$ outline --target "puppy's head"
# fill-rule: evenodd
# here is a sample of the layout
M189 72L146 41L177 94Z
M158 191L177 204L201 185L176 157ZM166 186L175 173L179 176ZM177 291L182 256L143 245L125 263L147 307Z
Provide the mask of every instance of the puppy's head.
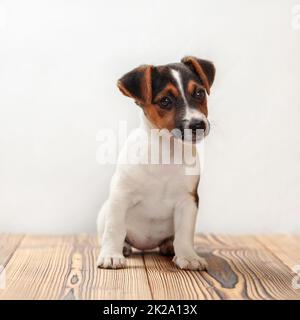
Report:
M211 62L193 57L185 57L178 63L161 66L143 65L125 74L118 82L118 86L122 93L129 97L133 98L138 105L142 107L144 113L148 119L156 128L163 129L167 129L176 136L191 142L197 142L203 134L207 135L209 131L207 100L215 75L215 67Z

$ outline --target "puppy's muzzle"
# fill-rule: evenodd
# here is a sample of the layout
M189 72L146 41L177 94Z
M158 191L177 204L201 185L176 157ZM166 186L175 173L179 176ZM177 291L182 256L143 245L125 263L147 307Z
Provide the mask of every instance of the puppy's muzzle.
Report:
M193 119L190 121L183 120L181 124L177 130L177 134L174 135L178 138L180 138L186 142L189 142L196 143L209 134L210 126L210 125L207 119L201 119Z
M203 134L206 130L207 125L205 121L201 119L194 119L196 120L192 120L189 125L189 129L191 129L193 135L197 133L197 130L202 130L203 132Z

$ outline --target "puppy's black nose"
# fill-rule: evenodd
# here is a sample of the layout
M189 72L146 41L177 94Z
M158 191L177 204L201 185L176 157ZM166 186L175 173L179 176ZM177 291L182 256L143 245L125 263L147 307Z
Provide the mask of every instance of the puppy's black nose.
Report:
M205 131L206 129L206 123L202 120L194 119L196 120L192 120L189 125L189 129L191 129L193 133L196 133L196 129Z

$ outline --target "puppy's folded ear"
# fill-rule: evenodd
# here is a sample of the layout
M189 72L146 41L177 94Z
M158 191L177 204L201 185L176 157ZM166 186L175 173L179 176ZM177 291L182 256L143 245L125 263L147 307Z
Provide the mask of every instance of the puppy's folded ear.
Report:
M118 81L117 85L121 92L125 95L134 99L138 103L136 104L142 105L151 103L152 99L152 82L151 78L153 66L149 65L143 65L127 73L121 78Z
M212 62L194 57L190 56L189 56L182 58L181 62L187 66L199 77L203 84L207 92L207 94L210 94L210 87L212 86L215 76L215 68Z

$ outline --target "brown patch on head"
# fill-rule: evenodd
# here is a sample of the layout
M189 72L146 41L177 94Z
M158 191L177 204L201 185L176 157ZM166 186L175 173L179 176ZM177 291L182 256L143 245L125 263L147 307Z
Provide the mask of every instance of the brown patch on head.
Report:
M182 58L181 62L187 66L199 77L205 88L207 92L207 94L210 94L210 87L211 87L214 80L215 74L215 68L213 64L209 61L190 56L189 56Z
M198 86L199 88L199 84L196 81L192 80L190 80L187 85L187 90L190 95L192 95L194 91Z
M152 82L151 78L152 66L144 66L143 69L144 75L144 79L142 87L142 96L144 97L145 103L151 103L152 99Z
M198 107L201 113L203 113L207 118L208 114L207 101L205 100L206 101L202 104L199 104L199 107Z
M144 112L147 117L157 128L162 129L167 129L170 131L175 128L175 109L173 108L170 110L165 110L161 109L158 105L159 102L163 97L168 96L179 97L179 92L175 85L170 82L167 82L161 91L157 91L155 95L151 104L145 104L144 109L143 107Z
M151 103L152 99L152 91L151 74L153 66L148 65L144 65L134 69L126 74L121 78L117 82L118 87L123 94L134 99L139 104Z
M179 95L178 89L170 82L155 96L157 97L154 97L154 101L156 102L164 96L168 95L170 92L174 97L178 97Z
M208 112L207 101L205 104L200 106L200 111L207 117L208 116Z
M204 94L203 100L195 103L195 108L197 109L207 117L208 115L207 100L205 96L205 88L197 82L193 80L189 80L187 86L187 91L190 96L191 96L194 94L195 90L202 90L204 91L203 95Z
M175 127L175 110L170 110L168 111L160 109L157 105L153 104L148 104L150 105L146 105L143 109L146 116L151 122L153 124L159 129L167 129L170 131L174 129Z

